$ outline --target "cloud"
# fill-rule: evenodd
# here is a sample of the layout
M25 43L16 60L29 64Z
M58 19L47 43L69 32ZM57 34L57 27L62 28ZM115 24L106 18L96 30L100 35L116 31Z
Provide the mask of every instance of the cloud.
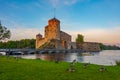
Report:
M64 3L66 5L70 5L74 4L80 0L65 0Z
M22 8L15 4L11 3L7 5L9 5L9 7L16 9L22 9Z
M61 0L50 0L50 2L51 2L53 7L56 7L60 1Z
M18 22L14 20L11 18L13 16L6 16L2 15L4 16L0 17L1 22L2 20L2 25L7 27L7 30L8 28L11 32L11 36L10 40L17 40L26 39L30 39L35 38L36 34L41 33L42 35L44 30L40 30L40 28L34 28L26 27L29 25L19 22L18 20ZM20 23L22 24L19 24Z
M49 0L52 4L53 7L57 7L59 5L71 5L76 3L80 1L87 1L85 0Z
M43 8L43 5L38 2L35 2L34 5L35 6L39 8Z
M120 32L120 27L113 27L115 28L107 29L96 29L86 30L78 32L76 32L72 31L74 32L70 31L72 32L67 31L72 35L72 38L73 36L72 41L75 41L76 38L78 33L81 34L85 35L84 36L85 41L88 42L95 42L108 43L115 44L116 43L120 43L120 34L119 30Z
M28 28L17 28L15 29L10 29L11 31L11 36L10 40L15 40L28 39L35 39L36 34L40 33L41 32L42 35L44 33L40 31L42 31L44 31L36 28L30 28L32 29Z

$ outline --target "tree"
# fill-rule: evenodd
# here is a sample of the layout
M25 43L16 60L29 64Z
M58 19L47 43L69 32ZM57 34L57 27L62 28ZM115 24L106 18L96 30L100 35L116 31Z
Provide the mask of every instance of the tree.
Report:
M102 51L103 50L120 50L120 47L119 47L115 45L105 45L101 43L99 44Z
M79 33L76 39L76 41L77 43L84 42L84 36L80 34Z
M0 48L35 48L35 41L37 40L33 39L23 39L19 41L12 41L4 42L0 42Z
M1 21L0 24L0 40L3 40L7 38L9 39L11 35L11 33L9 29L8 31L6 27L1 25Z

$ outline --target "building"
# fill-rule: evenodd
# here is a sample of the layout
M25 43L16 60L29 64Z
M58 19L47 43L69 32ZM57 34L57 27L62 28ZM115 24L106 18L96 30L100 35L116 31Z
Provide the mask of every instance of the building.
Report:
M53 18L48 21L48 25L46 27L45 25L44 38L43 37L41 34L37 34L36 37L36 49L38 49L42 47L50 49L49 48L65 49L69 49L71 46L71 35L68 34L60 30L60 21L58 19L54 18Z
M99 44L100 43L92 42L83 42L81 43L76 43L77 50L78 49L80 49L87 52L96 52L101 50Z

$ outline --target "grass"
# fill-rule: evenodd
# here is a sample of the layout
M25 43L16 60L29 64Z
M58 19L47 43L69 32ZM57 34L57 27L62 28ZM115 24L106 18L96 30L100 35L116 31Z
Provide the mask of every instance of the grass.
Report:
M120 66L120 61L116 61L116 65L119 66Z
M65 70L69 68L69 64L71 63L66 62L62 62L56 63L52 61L33 60L29 59L19 59L17 60L12 57L8 58L4 56L0 56L0 80L120 80L120 67L119 65L115 66L103 66L108 70L104 72L100 72L99 70L100 66L99 65L95 65L91 64L85 69L83 68L83 64L81 63L75 63L75 67L76 71L74 72L70 72Z

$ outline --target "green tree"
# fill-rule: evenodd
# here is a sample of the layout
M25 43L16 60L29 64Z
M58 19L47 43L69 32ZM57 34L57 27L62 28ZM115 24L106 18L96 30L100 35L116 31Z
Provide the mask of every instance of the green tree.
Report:
M120 50L120 47L119 47L115 45L105 45L101 43L99 44L102 51L103 50Z
M33 39L23 39L19 41L12 41L4 42L0 42L0 48L35 48L35 41L37 40Z
M0 24L0 40L3 40L7 38L9 39L11 35L11 33L9 29L8 31L6 27L1 25L1 21Z
M80 34L79 33L76 39L76 41L77 43L84 42L84 36Z

